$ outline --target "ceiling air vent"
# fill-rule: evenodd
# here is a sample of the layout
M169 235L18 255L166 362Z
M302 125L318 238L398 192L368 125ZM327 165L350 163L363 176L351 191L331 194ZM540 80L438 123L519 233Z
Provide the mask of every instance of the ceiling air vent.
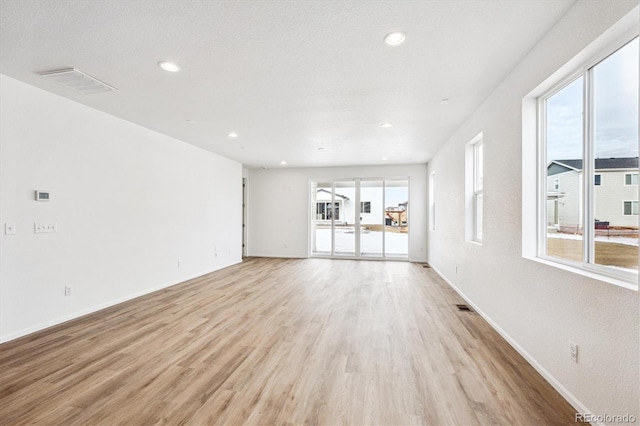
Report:
M107 84L91 76L73 68L63 69L37 73L40 75L58 84L74 90L80 93L87 94L92 94L119 90L114 87Z

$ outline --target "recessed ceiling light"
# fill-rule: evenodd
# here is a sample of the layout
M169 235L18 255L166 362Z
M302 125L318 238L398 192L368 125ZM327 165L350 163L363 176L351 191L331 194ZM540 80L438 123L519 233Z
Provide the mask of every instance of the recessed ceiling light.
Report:
M386 35L384 38L385 43L389 46L395 47L401 44L405 41L406 37L406 33L399 31L395 31L397 32L392 32Z
M322 147L318 147L317 149L318 151L322 151L326 148Z
M238 136L238 134L234 132L232 132L228 134L228 137L233 138L237 138Z
M383 162L384 161L387 161L389 159L386 157L382 157Z
M388 128L393 126L393 124L389 122L386 122L382 123L378 126L384 128Z
M287 163L287 162L283 160L283 161L280 162L281 165L286 165Z
M449 99L447 98L442 98L440 102L442 104L448 103L449 101Z
M194 124L195 122L195 120L188 119L185 121L189 124Z
M171 62L166 61L162 61L157 64L164 70L170 72L176 72L180 71L180 67L177 65Z

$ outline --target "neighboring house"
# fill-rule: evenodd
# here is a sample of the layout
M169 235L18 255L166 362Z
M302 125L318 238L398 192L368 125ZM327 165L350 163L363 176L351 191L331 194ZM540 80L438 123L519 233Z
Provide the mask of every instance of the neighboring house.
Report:
M608 158L595 160L594 186L595 200L595 220L599 222L608 222L610 227L623 227L638 228L638 157L633 158ZM584 180L581 160L554 160L549 163L547 169L547 224L560 230L569 232L573 230L578 231L583 218L582 187Z
M316 196L316 221L330 221L334 215L337 222L342 222L345 215L343 208L343 201L350 201L349 197L336 193L335 195L334 202L335 208L331 210L331 192L324 189L318 189Z
M386 225L397 226L407 226L407 210L408 202L404 202L399 204L398 206L387 207L385 210L385 219Z
M355 203L355 188L342 188L338 189L333 200L335 209L331 210L331 190L321 189L316 190L315 207L316 221L320 223L325 222L329 225L333 214L336 224L342 225L355 224L356 213L360 218L360 223L364 225L383 224L381 213L383 204L382 199L382 194L379 188L374 188L362 187L360 196L361 200L360 205L357 209ZM390 220L389 225L398 226L406 225L407 221L407 211L408 201L395 206L390 206L385 209L385 217Z

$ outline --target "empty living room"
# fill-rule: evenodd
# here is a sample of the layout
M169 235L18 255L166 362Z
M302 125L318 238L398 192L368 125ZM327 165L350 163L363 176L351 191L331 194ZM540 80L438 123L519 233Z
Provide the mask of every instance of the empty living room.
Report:
M505 425L640 424L639 163L639 0L0 0L0 425Z

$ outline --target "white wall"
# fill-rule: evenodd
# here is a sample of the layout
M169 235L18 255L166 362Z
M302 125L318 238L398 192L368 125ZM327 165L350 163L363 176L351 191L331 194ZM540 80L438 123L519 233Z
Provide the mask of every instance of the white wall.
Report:
M6 341L100 308L239 262L241 258L241 164L6 77L0 76L1 95L0 112L0 223L14 223L17 229L16 235L0 235L0 341ZM34 222L56 222L59 232L50 234L34 234ZM48 202L34 202L35 189L50 190L52 199ZM72 286L73 295L64 297L65 285ZM114 93L93 96L118 96Z
M640 419L639 400L639 323L640 313L638 292L599 281L522 258L522 104L525 96L630 10L637 1L578 1L481 106L453 135L429 164L428 170L437 174L435 193L437 229L429 232L429 262L496 326L578 409L588 409L595 414L633 414ZM465 144L480 132L484 133L484 243L480 245L464 242L464 176ZM579 364L569 359L569 340L579 344Z
M313 168L250 169L248 198L250 205L248 222L249 226L249 256L282 257L307 257L309 253L309 179L370 178L394 178L409 177L410 220L409 229L409 260L418 262L426 261L427 197L427 177L425 165L400 165L396 166Z

